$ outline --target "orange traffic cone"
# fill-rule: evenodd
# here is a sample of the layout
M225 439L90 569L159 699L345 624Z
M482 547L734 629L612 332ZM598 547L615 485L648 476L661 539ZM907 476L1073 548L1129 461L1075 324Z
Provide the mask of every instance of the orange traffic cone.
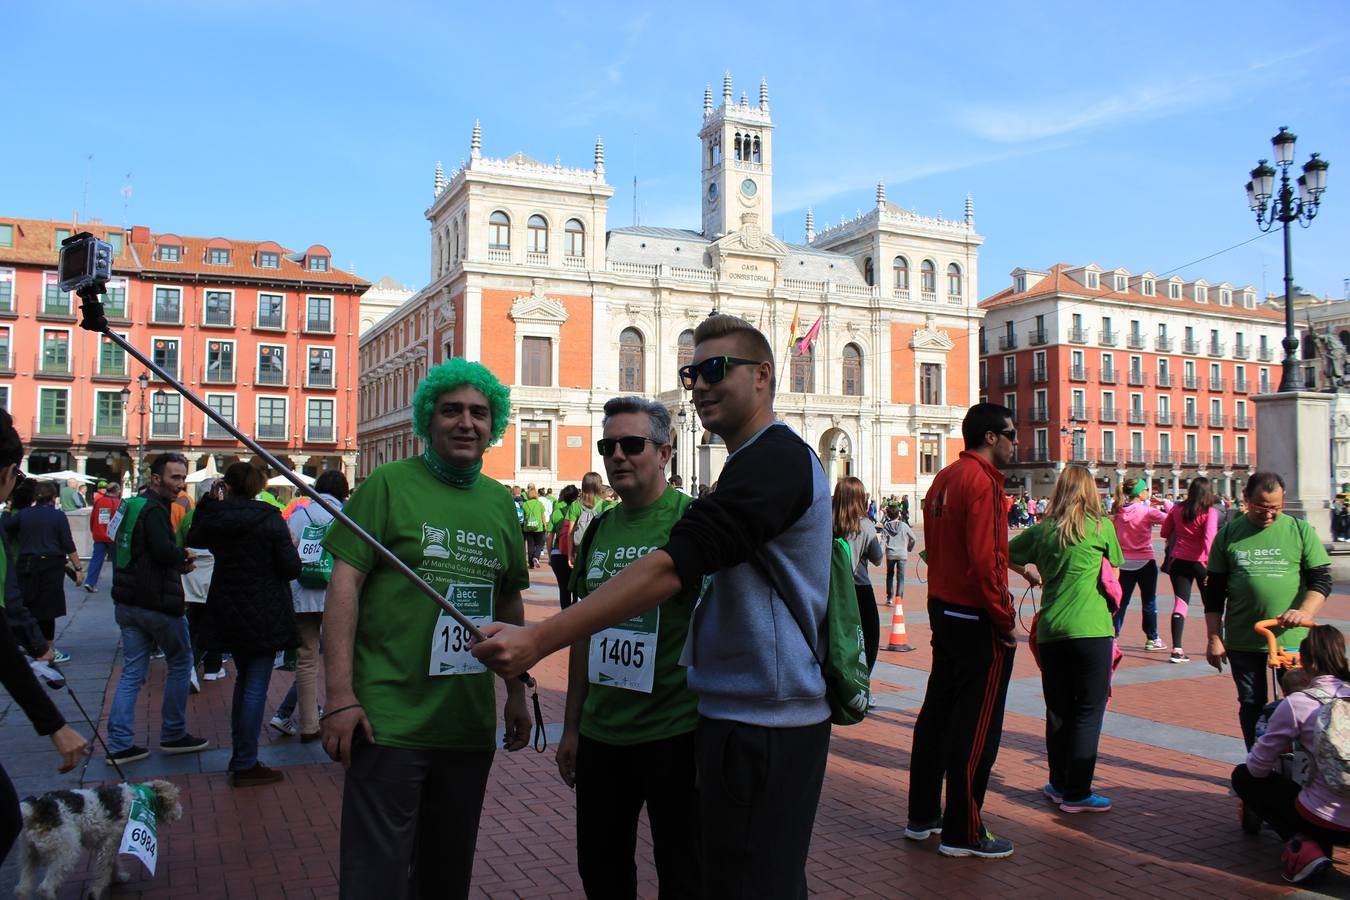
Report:
M907 643L907 639L903 608L901 598L897 596L894 603L891 634L887 648L888 651L908 652L916 649Z

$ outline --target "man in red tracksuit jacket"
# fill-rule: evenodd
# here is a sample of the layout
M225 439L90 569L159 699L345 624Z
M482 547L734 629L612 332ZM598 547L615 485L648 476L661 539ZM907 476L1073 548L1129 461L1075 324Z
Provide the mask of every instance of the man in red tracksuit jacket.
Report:
M999 748L1006 697L1016 648L1014 607L1008 589L1008 531L1002 468L1013 460L1017 434L1010 409L984 402L970 408L961 426L966 450L938 474L924 500L924 524L929 571L928 607L934 654L924 702L915 726L911 760L907 839L922 840L941 831L940 854L956 857L1006 858L1013 853L1012 841L996 837L985 828L980 813L990 773ZM947 788L945 813L941 802L944 778Z

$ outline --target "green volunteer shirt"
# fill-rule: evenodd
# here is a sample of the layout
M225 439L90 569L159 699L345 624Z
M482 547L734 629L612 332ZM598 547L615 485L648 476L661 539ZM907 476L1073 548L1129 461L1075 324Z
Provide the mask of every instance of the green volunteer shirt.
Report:
M1107 558L1112 566L1120 567L1123 557L1114 527L1108 518L1085 522L1085 538L1080 542L1061 548L1053 520L1044 520L1020 533L1009 542L1009 560L1018 565L1034 563L1043 580L1040 615L1036 628L1036 642L1040 644L1080 638L1113 637L1115 633L1112 616L1099 585L1102 558Z
M1282 514L1265 529L1255 526L1244 514L1233 518L1217 534L1210 552L1208 572L1227 574L1227 598L1224 629L1224 644L1229 649L1263 652L1269 650L1266 641L1253 630L1256 622L1277 617L1291 608L1301 607L1307 588L1302 577L1303 570L1330 564L1329 556L1310 525L1304 520ZM1282 647L1296 649L1307 635L1307 628L1275 629Z
M589 739L616 745L630 745L669 738L692 731L697 725L697 698L687 686L685 669L679 662L699 588L686 590L613 630L649 628L656 619L656 643L651 694L590 682L582 714L580 732ZM665 545L670 531L693 499L669 486L654 504L635 513L624 504L618 504L599 519L584 562L579 556L572 576L572 589L580 600L642 556ZM635 635L645 643L647 635ZM596 637L604 641L606 632Z
M360 596L353 660L353 688L370 720L377 744L408 749L494 750L496 741L495 676L467 655L467 636L429 599L410 586L403 575L379 561L374 551L341 522L336 520L322 543L335 556L367 574ZM444 595L454 586L453 602L470 618L494 616L503 594L528 587L523 540L509 491L497 481L481 475L470 489L453 488L434 478L419 456L386 464L374 470L344 505L344 512ZM471 674L438 674L457 666L471 670Z
M541 532L545 530L545 517L546 513L543 502L535 498L525 500L521 505L523 516L523 527L525 531L534 532Z

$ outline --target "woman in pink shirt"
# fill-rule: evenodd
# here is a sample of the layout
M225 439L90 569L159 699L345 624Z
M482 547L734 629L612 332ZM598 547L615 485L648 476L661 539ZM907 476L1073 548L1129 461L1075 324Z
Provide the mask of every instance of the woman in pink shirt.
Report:
M1265 732L1251 748L1245 764L1237 766L1232 774L1232 785L1247 812L1261 817L1287 842L1282 855L1285 881L1299 884L1331 868L1332 846L1350 844L1350 814L1345 795L1336 790L1319 769L1315 753L1309 753L1308 779L1303 787L1278 772L1281 754L1291 750L1296 740L1309 752L1316 745L1318 713L1334 698L1350 699L1350 673L1347 669L1344 635L1331 625L1313 626L1300 646L1301 665L1311 681L1306 689L1292 693L1272 712ZM1341 755L1350 752L1350 748L1337 747Z
M1163 650L1167 647L1159 638L1157 624L1156 597L1158 570L1153 548L1153 528L1165 520L1165 512L1152 506L1148 480L1142 478L1126 478L1116 489L1113 522L1124 555L1119 577L1122 590L1122 600L1114 618L1117 638L1123 626L1126 611L1134 589L1137 584L1141 594L1143 629L1146 637L1145 650Z
M1203 595L1209 553L1219 526L1220 513L1208 478L1198 477L1191 480L1185 501L1171 507L1161 530L1162 538L1172 538L1170 577L1175 599L1171 622L1173 648L1169 662L1182 663L1190 661L1181 646L1192 586L1198 587Z

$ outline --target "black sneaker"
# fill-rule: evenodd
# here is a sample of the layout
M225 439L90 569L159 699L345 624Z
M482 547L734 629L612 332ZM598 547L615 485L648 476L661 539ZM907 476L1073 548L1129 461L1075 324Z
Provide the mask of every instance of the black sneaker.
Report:
M908 822L904 830L904 838L916 841L923 841L935 833L940 834L942 827L942 820L940 816L931 822L923 823Z
M945 856L954 857L975 857L989 859L1000 859L1010 857L1013 853L1013 845L1010 840L997 838L990 832L986 830L980 842L975 845L966 845L950 844L943 842L939 844L939 853Z
M149 752L146 748L137 746L132 746L122 750L108 753L106 757L109 763L115 763L119 764L135 762L148 758Z
M190 734L186 734L180 738L169 742L161 742L159 748L161 752L170 755L199 752L208 748L210 744L208 739L194 736Z

